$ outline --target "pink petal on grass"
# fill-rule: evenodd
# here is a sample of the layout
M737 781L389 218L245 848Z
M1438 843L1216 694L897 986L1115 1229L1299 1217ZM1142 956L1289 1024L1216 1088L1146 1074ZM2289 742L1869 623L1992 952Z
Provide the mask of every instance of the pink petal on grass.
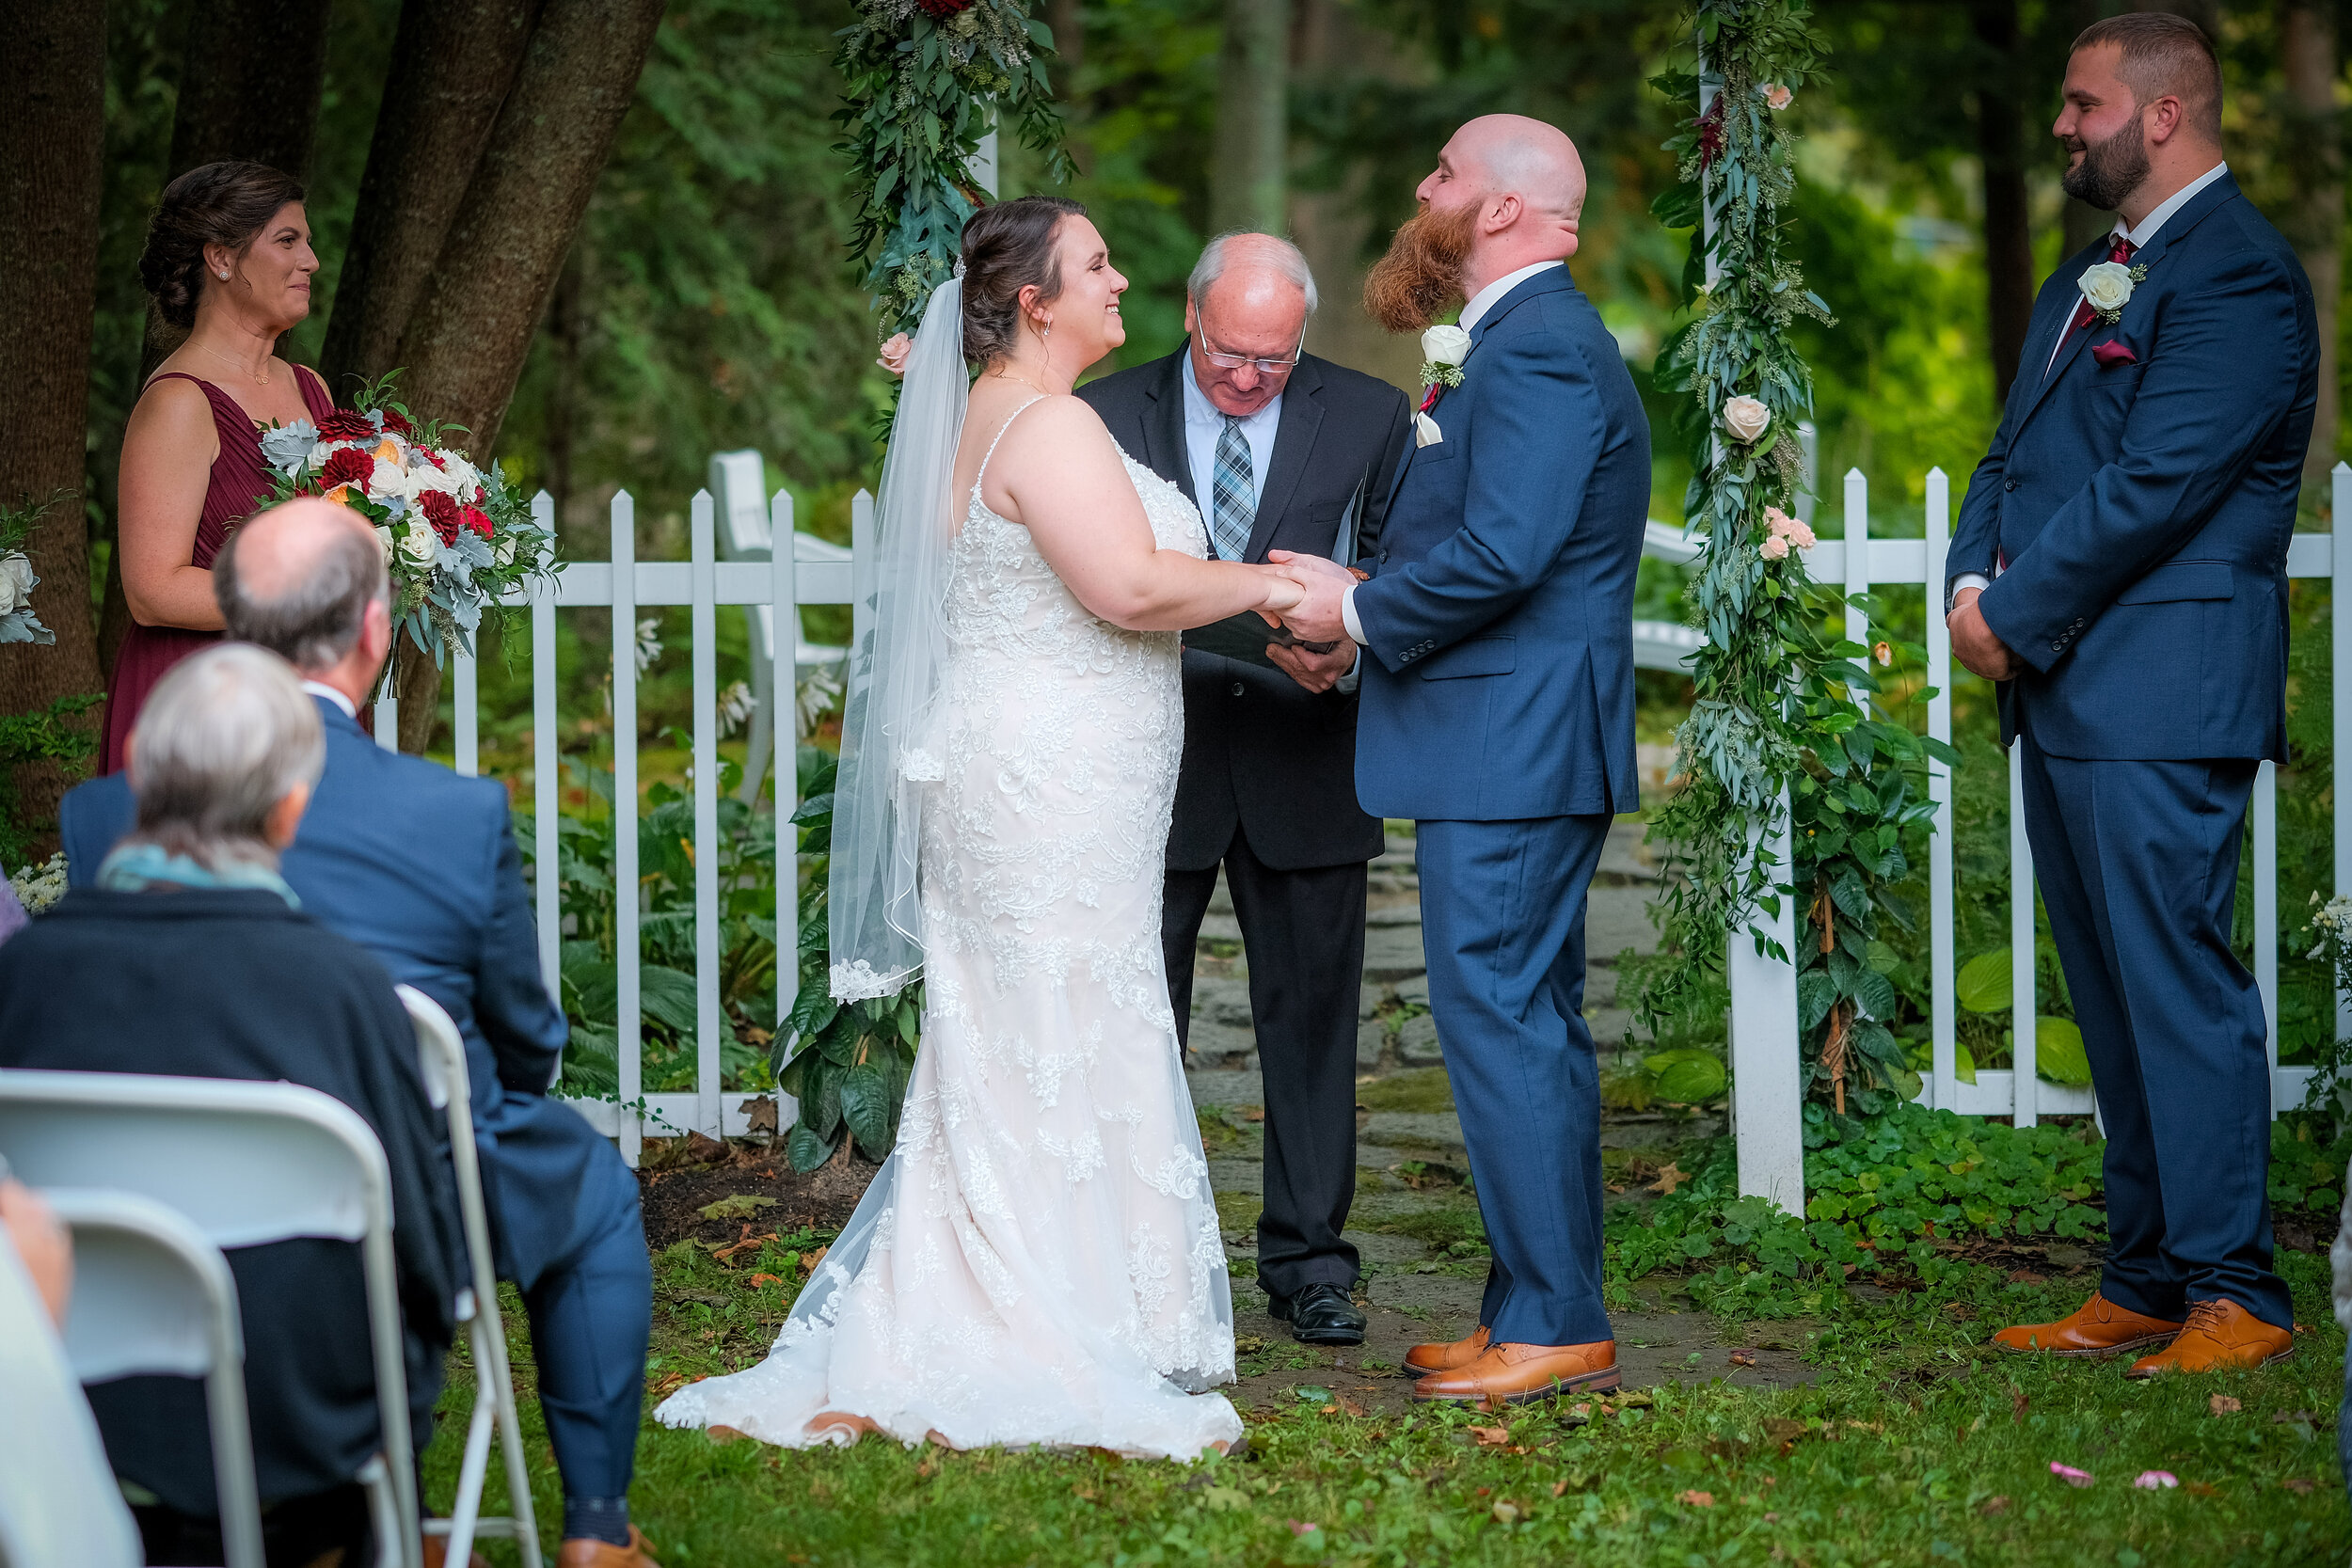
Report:
M2154 1490L2174 1488L2180 1484L2178 1479L2172 1472L2158 1470L2149 1470L2141 1473L2135 1479L2134 1485L2137 1489Z
M2090 1473L2053 1461L2049 1467L2053 1475L2078 1488L2092 1485L2093 1479Z

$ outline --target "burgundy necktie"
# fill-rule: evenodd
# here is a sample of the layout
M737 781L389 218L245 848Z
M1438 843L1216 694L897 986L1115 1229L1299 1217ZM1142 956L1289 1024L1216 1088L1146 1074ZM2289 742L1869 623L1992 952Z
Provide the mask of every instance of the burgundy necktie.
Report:
M2118 233L2106 260L2109 263L2127 263L2136 247L2126 236ZM2084 329L2091 324L2098 314L2085 297L2079 304L2069 327L2069 337L2074 331Z

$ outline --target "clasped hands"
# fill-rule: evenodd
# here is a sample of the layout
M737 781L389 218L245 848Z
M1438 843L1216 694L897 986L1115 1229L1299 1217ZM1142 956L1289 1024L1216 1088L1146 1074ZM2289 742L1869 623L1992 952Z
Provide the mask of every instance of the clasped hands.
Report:
M1268 658L1308 691L1327 692L1354 668L1359 652L1346 632L1340 606L1344 590L1366 576L1325 558L1272 549L1263 567L1265 596L1257 612L1271 625L1286 627L1299 641L1296 645L1268 644ZM1319 652L1306 644L1321 644L1328 651Z
M2012 680L2022 670L2022 662L1988 626L1978 604L1982 590L1972 587L1960 589L1954 596L1954 608L1947 619L1952 652L1968 670L1984 679L1997 681Z

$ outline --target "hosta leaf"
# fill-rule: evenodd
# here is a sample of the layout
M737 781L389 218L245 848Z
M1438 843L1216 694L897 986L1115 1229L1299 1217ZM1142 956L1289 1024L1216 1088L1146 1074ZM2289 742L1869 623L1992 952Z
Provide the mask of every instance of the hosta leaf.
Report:
M2013 1004L2013 957L2011 949L2005 946L1982 952L1963 964L1956 975L1955 995L1961 1007L1980 1014L2008 1010Z
M2043 1015L2035 1019L2036 1074L2058 1084L2073 1086L2088 1086L2093 1081L2081 1032L2072 1021Z

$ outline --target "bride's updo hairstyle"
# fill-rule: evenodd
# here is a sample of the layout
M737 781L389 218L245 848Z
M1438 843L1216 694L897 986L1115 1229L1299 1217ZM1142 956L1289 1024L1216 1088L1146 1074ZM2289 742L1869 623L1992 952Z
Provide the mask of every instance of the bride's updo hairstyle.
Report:
M283 206L305 200L303 184L278 169L258 163L228 161L199 166L170 182L151 217L137 270L159 317L183 332L194 326L198 300L206 282L204 246L218 244L242 256Z
M1086 214L1083 204L1058 196L1028 196L988 206L974 215L963 230L962 346L966 360L983 367L1011 353L1021 331L1021 291L1034 285L1041 304L1057 298L1061 285L1055 239L1063 217Z

